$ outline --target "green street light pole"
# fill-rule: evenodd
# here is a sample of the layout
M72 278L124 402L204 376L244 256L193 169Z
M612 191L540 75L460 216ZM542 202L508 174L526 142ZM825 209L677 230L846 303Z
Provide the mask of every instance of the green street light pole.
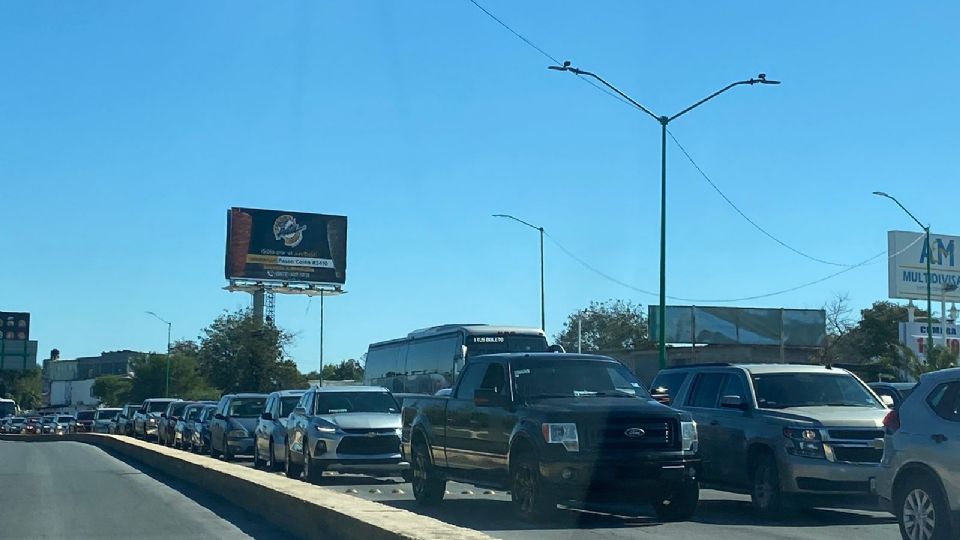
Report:
M665 339L666 339L665 323L666 313L665 309L666 299L666 150L667 128L669 123L723 93L739 85L753 85L757 84L774 85L780 84L780 81L768 80L765 74L761 73L755 78L734 82L702 99L690 106L671 116L659 116L596 74L573 67L570 61L565 61L562 66L548 66L548 69L569 72L579 76L587 76L596 80L660 123L661 127L661 172L660 245L660 281L658 315L659 368L665 368L667 359Z
M919 220L894 197L884 192L876 191L872 193L878 196L887 198L893 201L921 227L925 234L926 254L926 271L925 280L926 284L927 316L928 325L927 328L927 347L926 356L928 363L931 357L933 346L932 327L933 323L932 318L932 301L931 278L931 263L932 253L930 241L930 226L924 224Z
M533 225L525 221L511 215L501 214L493 214L492 217L507 218L518 222L539 232L540 248L540 292L541 300L540 304L541 312L541 330L545 332L545 295L544 272L544 228Z
M167 333L167 342L166 375L165 396L170 398L170 367L171 345L171 336L172 324L150 310L145 312L167 325L168 332Z

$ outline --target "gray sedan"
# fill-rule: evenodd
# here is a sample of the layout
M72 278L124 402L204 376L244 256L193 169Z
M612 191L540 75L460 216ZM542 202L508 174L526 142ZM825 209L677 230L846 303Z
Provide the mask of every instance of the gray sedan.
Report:
M267 468L271 470L277 470L286 460L286 439L287 419L289 415L299 402L306 390L283 390L269 394L267 400L265 408L257 424L255 431L254 466L258 468Z

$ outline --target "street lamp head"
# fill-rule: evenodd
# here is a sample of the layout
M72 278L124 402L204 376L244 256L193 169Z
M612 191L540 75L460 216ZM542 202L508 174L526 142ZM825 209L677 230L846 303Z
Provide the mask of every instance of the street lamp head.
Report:
M768 80L765 73L760 73L757 77L757 82L761 84L778 85L782 83L777 80Z
M891 196L885 192L879 191L875 191L871 193L873 194L882 197L891 198Z
M562 66L548 66L548 69L552 70L563 71L567 71L570 69L571 65L571 61L564 61Z

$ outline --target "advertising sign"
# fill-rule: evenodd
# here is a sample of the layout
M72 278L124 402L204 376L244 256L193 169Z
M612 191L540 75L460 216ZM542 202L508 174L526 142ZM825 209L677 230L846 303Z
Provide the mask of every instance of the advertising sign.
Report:
M824 310L797 309L677 306L666 306L666 342L671 343L745 345L765 345L797 347L821 347L825 345L826 333L825 314ZM658 306L650 305L649 310L650 339L655 340L658 335Z
M926 270L928 252L923 232L889 231L888 236L888 246L889 260L888 265L889 297L899 299L927 299ZM930 235L931 295L935 300L940 299L953 302L960 302L960 254L958 248L960 237L935 234Z
M230 208L228 214L225 274L228 279L241 279L257 281L274 281L292 283L322 283L345 284L347 218L342 216L243 208Z
M0 311L0 340L29 340L30 328L30 314L23 312L4 312Z
M923 359L925 354L927 343L928 324L924 322L900 322L899 327L899 338L901 343L909 348L916 354L918 358ZM956 323L948 320L945 327L935 322L931 327L934 346L947 346L954 353L960 353L960 336L958 336Z

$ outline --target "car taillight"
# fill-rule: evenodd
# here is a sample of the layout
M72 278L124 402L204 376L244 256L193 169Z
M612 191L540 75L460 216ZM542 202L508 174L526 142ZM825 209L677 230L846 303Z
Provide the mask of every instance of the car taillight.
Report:
M901 426L899 415L897 410L892 410L888 412L883 421L883 426L887 429L888 433L893 433L899 430Z

